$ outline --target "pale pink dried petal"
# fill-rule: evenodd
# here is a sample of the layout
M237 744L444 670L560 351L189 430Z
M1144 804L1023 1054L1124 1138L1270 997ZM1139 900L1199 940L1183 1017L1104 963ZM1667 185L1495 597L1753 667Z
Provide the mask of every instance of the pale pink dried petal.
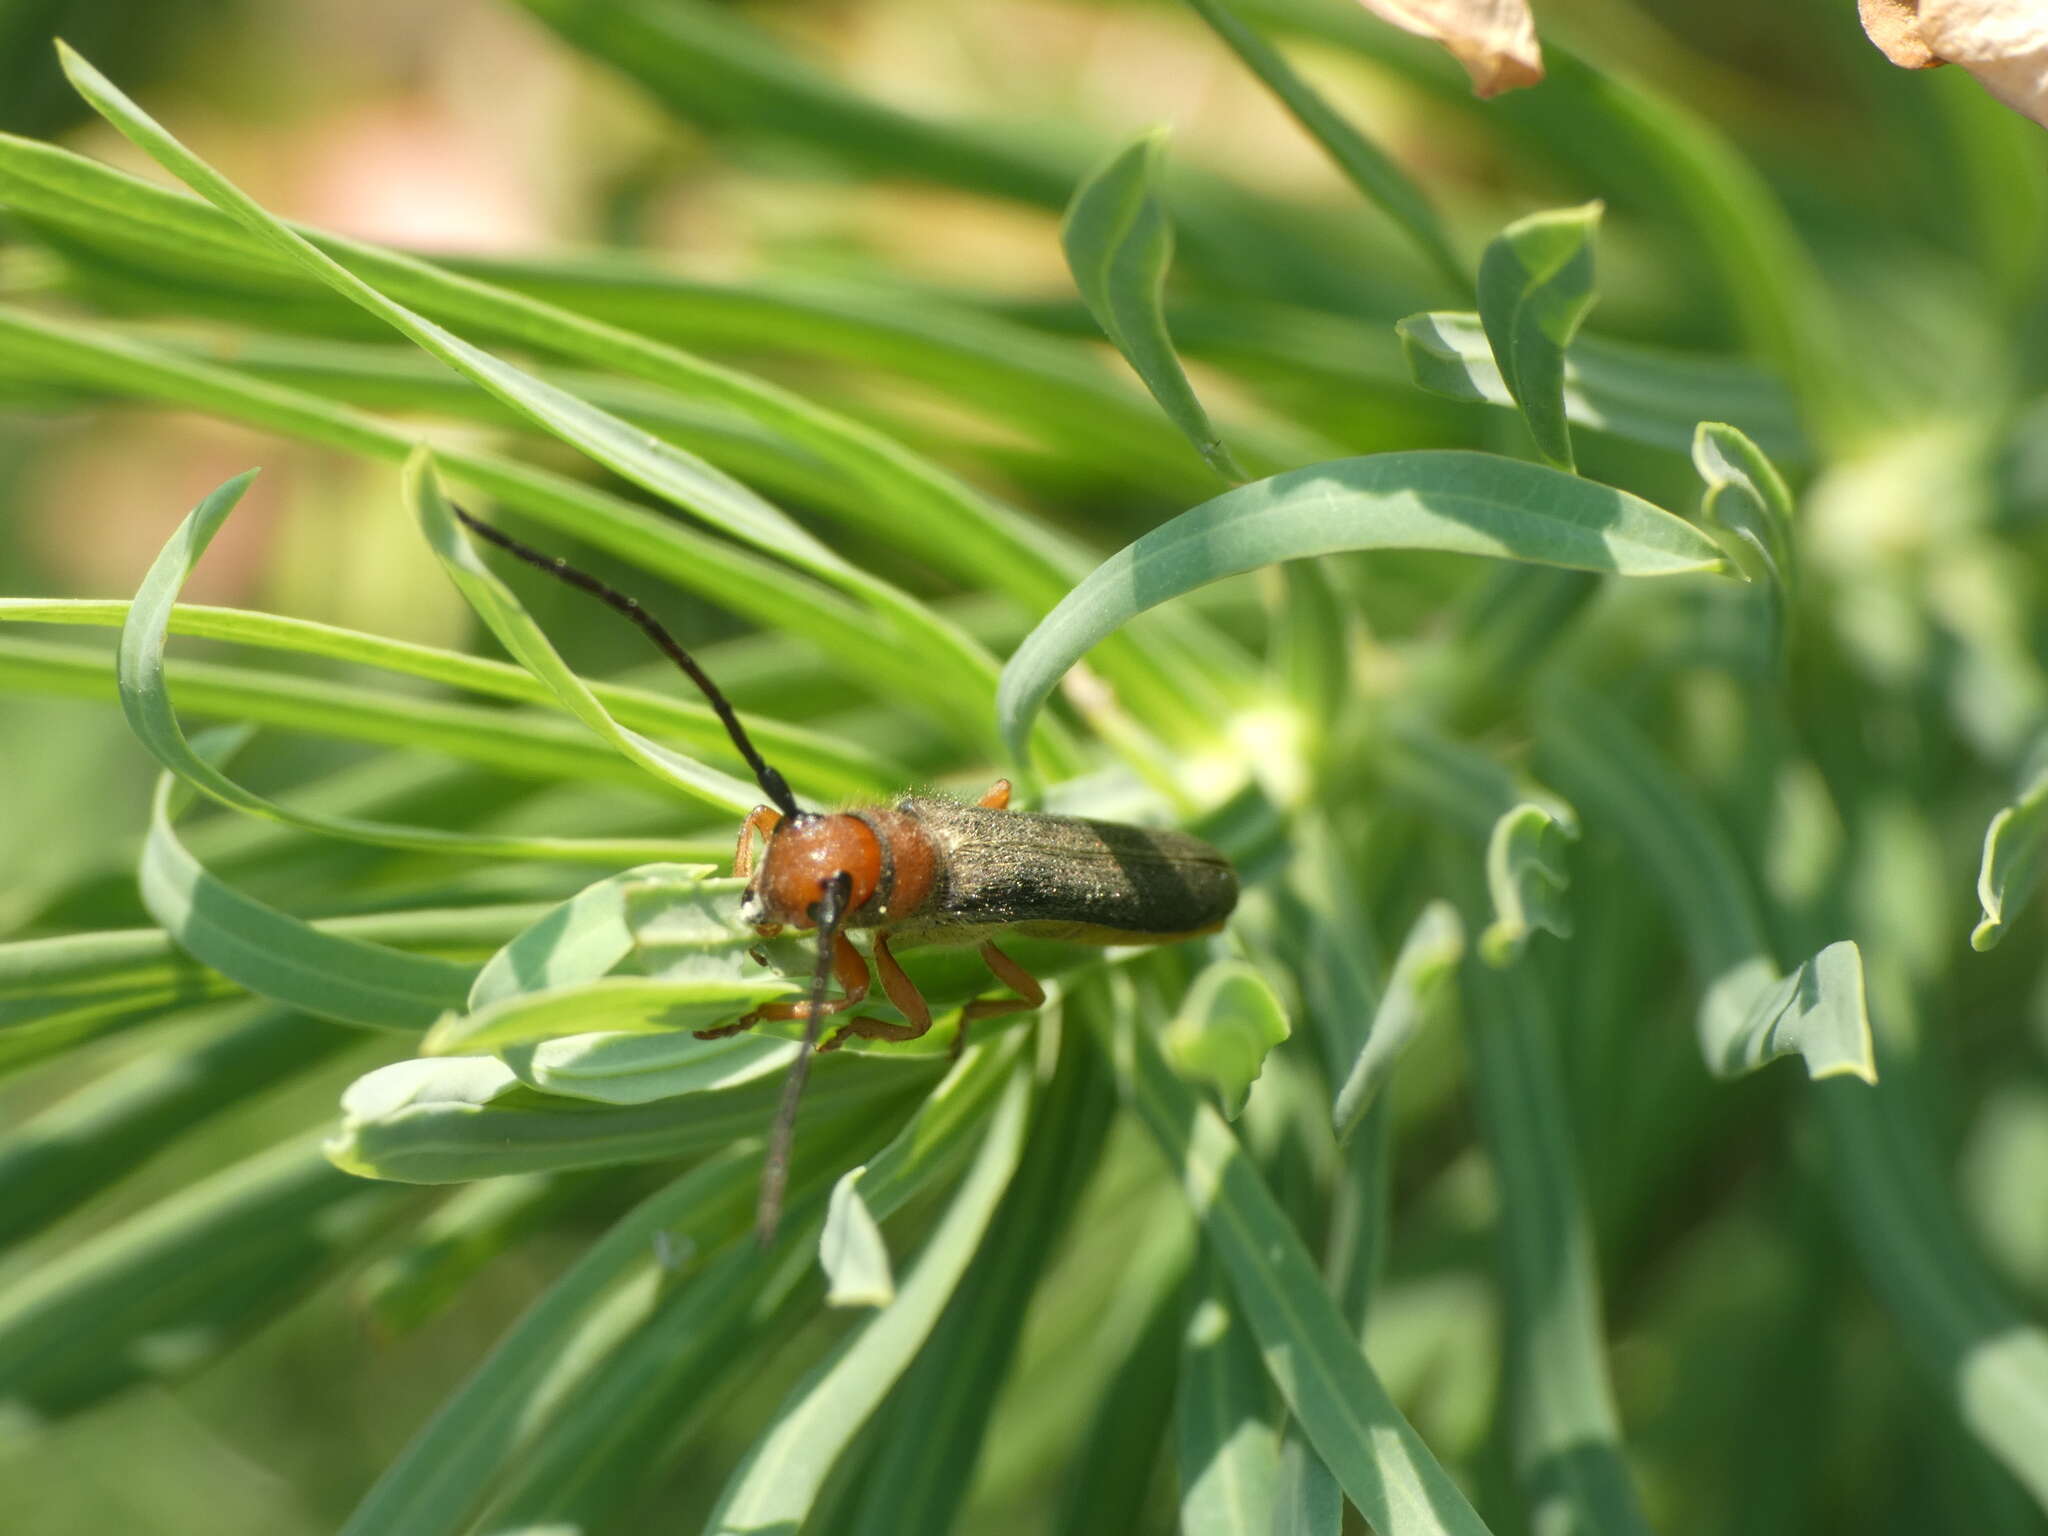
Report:
M1965 68L1994 96L2038 123L2048 126L2048 0L1922 0L1919 12L1920 32L1936 56Z

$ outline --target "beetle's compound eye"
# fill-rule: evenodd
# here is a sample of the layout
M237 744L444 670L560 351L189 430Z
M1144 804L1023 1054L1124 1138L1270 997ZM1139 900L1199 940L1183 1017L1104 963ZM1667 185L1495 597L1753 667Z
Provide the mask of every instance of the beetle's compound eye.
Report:
M818 906L827 883L841 872L849 876L851 884L846 911L856 911L872 898L880 881L882 862L880 845L873 831L860 818L847 814L805 816L784 821L772 835L749 895L755 899L755 910L750 915L746 899L742 904L742 918L754 925L779 922L805 929L816 926Z

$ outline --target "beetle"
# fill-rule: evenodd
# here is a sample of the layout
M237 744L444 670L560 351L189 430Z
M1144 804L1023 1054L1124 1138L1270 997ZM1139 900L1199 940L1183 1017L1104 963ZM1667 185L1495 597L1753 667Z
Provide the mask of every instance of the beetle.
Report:
M1237 905L1237 873L1222 852L1186 832L1008 809L1012 786L1002 779L973 804L938 795L907 795L891 803L826 813L802 810L782 775L760 756L727 698L667 630L633 598L457 508L455 515L481 539L608 604L639 627L701 690L771 804L755 807L741 823L732 872L745 880L739 916L764 939L790 928L818 932L817 956L809 999L766 1004L731 1025L697 1033L715 1039L770 1021L803 1020L805 1040L790 1070L764 1162L756 1236L769 1243L778 1224L798 1104L814 1052L836 1049L851 1037L896 1042L918 1038L931 1029L932 1011L894 956L896 947L975 944L990 972L1015 995L968 1002L952 1048L957 1055L972 1021L1039 1008L1046 996L1038 981L994 944L999 934L1099 945L1152 945L1217 932ZM906 1024L855 1015L825 1037L826 1019L855 1011L870 993L869 963L848 937L854 929L870 932L875 977Z

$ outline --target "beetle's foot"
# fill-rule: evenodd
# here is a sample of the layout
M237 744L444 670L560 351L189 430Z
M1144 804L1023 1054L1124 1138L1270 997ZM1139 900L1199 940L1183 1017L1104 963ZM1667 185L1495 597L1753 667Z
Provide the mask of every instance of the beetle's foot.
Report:
M750 1030L759 1020L757 1015L750 1014L733 1023L709 1029L693 1031L695 1038L709 1040L726 1038Z
M891 1043L897 1043L918 1038L924 1031L905 1024L898 1024L861 1015L849 1021L828 1038L821 1041L817 1048L821 1052L838 1050L852 1037Z

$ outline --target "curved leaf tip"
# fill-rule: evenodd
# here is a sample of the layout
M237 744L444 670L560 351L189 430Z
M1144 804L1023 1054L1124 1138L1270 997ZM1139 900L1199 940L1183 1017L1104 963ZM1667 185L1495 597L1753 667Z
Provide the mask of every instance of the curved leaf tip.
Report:
M1218 474L1235 483L1245 475L1212 426L1175 352L1164 313L1163 291L1173 252L1173 227L1154 190L1168 133L1163 124L1147 131L1083 182L1065 209L1061 229L1062 247L1076 286L1094 319L1146 386L1162 410Z
M1269 1052L1290 1037L1291 1029L1285 1011L1270 985L1254 967L1241 961L1223 960L1208 966L1192 983L1178 1013L1163 1035L1163 1045L1178 1071L1213 1085L1229 1119L1240 1114Z
M1399 1059L1420 1031L1451 1011L1457 999L1457 971L1466 949L1465 927L1455 908L1448 901L1434 900L1418 914L1405 937L1364 1040L1332 1103L1332 1129L1340 1143L1347 1142L1357 1129Z
M1971 933L1972 948L1982 953L1998 945L2011 921L2033 895L2048 859L2048 768L2043 768L2013 802L2000 810L1987 826L1977 887L1982 917Z
M1697 1020L1704 1053L1711 1070L1722 1076L1739 1076L1783 1055L1802 1055L1810 1078L1850 1075L1874 1085L1877 1075L1860 950L1853 940L1832 943L1782 977L1767 958L1759 956L1729 970L1709 987Z
M1575 469L1564 398L1565 351L1595 301L1593 242L1604 206L1597 201L1573 208L1540 212L1511 223L1485 250L1479 267L1477 293L1481 322L1502 376L1543 458L1563 470Z
M1489 835L1485 863L1487 885L1496 916L1480 936L1477 949L1484 962L1497 970L1509 966L1518 958L1530 937L1539 928L1568 939L1573 927L1564 897L1569 881L1563 845L1579 836L1575 816L1563 805L1523 801L1501 815Z
M848 1171L834 1185L819 1242L819 1261L829 1280L828 1306L877 1308L889 1306L895 1296L895 1282L886 1244L876 1219L859 1193L858 1182L868 1169L863 1164Z

